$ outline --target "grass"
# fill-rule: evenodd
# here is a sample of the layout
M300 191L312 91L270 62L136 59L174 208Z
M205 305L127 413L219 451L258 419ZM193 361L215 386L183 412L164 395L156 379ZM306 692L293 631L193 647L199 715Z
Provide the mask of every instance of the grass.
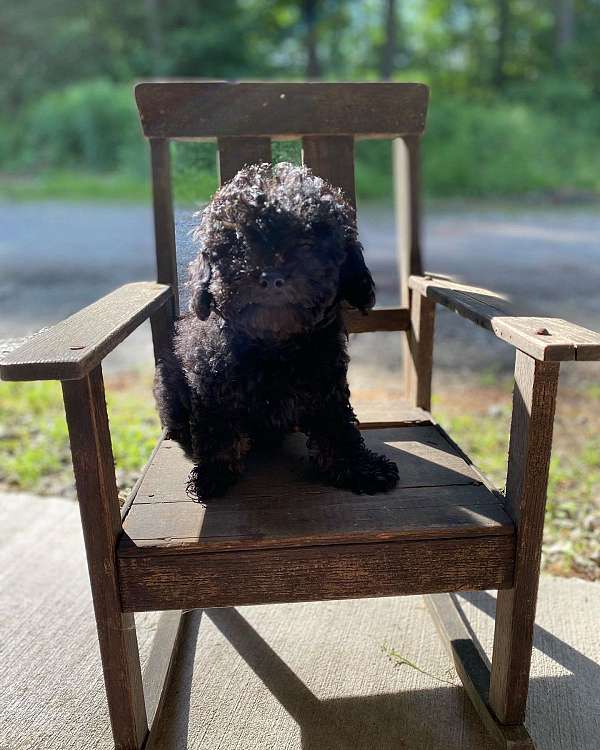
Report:
M473 199L535 194L597 197L600 193L600 154L597 125L600 109L598 97L584 86L573 86L571 81L549 79L496 97L482 92L462 95L437 85L433 86L423 150L423 184L431 196L443 198L469 197ZM148 150L141 133L130 84L98 79L88 80L52 90L20 110L0 116L0 170L13 173L0 191L0 197L20 199L55 198L137 200L148 197ZM206 201L216 185L215 143L177 142L172 149L176 199L186 202ZM389 197L392 173L389 141L367 139L356 142L357 193L362 200L381 200ZM275 160L301 160L299 141L274 142L273 153ZM578 111L577 127L572 127L570 112Z
M48 170L34 174L22 174L0 173L0 200L21 202L54 200L107 202L120 201L149 204L151 196L150 182L147 178L124 172L100 173L77 170ZM502 196L458 197L439 197L425 196L425 205L436 212L493 209L508 212L522 209L525 204L529 210L547 209L550 199L554 210L565 210L584 205L597 207L599 194L585 193L572 194L555 191L550 193L534 192ZM182 170L173 176L173 191L175 203L182 206L191 206L206 202L217 189L217 179L215 171L191 170ZM392 176L380 173L373 165L365 164L357 167L357 194L361 202L391 203L393 195Z
M49 200L106 201L148 202L150 195L149 183L141 178L121 173L108 174L76 171L56 171L52 170L33 175L11 175L3 174L0 180L0 199L18 201Z
M573 575L600 580L600 390L595 383L582 383L562 388L559 396L546 516L543 563L545 570L561 575ZM32 492L40 494L73 496L73 477L60 386L53 382L36 383L0 383L0 489ZM511 381L489 372L468 382L454 383L446 377L442 388L437 388L433 411L438 420L499 489L504 487L511 404ZM132 485L148 458L160 431L150 390L150 374L135 374L107 379L107 397L118 482L122 497Z
M458 686L459 682L456 676L456 672L452 666L446 672L447 677L441 677L421 667L413 661L404 656L385 643L381 647L381 651L386 655L389 661L393 663L395 667L399 667L406 666L438 682L453 686ZM448 679L453 677L455 679Z
M41 494L73 495L73 480L67 428L64 415L60 385L52 380L36 383L4 383L0 385L0 439L2 443L0 454L0 487L11 491L28 491ZM119 488L124 492L131 487L150 454L160 433L159 424L153 402L148 393L150 384L148 377L133 377L126 382L107 382L107 400Z
M545 570L560 575L573 575L600 580L600 405L600 390L595 383L572 384L560 389L555 424L553 450L550 468L544 535L543 564ZM483 472L499 489L504 489L506 475L507 453L511 411L511 380L504 378L494 380L490 373L468 385L447 385L434 399L433 412L436 418Z

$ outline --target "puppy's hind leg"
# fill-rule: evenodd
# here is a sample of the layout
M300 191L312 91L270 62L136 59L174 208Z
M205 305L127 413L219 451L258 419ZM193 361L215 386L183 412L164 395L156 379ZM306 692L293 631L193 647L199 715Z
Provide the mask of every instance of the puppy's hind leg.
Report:
M192 452L192 444L190 427L191 405L190 389L183 373L176 359L172 356L161 359L157 366L154 385L154 393L162 426L166 431L166 437L177 441L189 456Z

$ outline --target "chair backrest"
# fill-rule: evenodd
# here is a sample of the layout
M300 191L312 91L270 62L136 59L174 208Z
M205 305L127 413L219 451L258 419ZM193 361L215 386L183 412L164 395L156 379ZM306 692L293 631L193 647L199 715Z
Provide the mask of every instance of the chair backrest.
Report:
M271 140L302 139L303 161L317 174L343 190L355 205L354 156L354 139L359 138L404 139L408 146L409 159L417 153L418 140L424 130L429 91L423 84L401 83L311 83L148 82L136 85L135 94L144 134L151 143L158 282L172 284L177 296L175 239L168 140L216 140L218 148L219 177L221 184L229 179L245 164L271 161ZM418 221L413 218L412 237L407 252L412 257L418 250ZM415 213L416 162L408 193L413 200L411 214ZM403 270L420 271L408 257L409 267Z

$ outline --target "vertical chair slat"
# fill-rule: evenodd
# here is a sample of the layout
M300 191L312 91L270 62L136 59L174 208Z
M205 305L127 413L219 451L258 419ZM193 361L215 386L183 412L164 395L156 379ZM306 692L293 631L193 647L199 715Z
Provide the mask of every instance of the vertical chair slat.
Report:
M421 185L420 162L420 141L418 137L410 136L403 139L394 139L393 146L394 187L395 198L397 234L397 252L401 286L401 304L406 307L409 302L408 280L411 275L422 275L423 271L421 252Z
M172 193L170 150L169 141L165 139L150 139L152 176L157 280L161 283L169 284L173 291L173 302L159 309L151 318L154 353L156 363L162 353L170 347L174 319L179 313L178 283L174 215Z
M420 142L418 137L411 136L403 138L396 138L393 142L393 164L397 254L397 261L400 283L400 293L401 305L405 307L411 306L411 293L407 283L410 275L421 275L423 271L421 252L421 207ZM431 386L431 356L428 364L422 359L420 371L416 372L414 366L411 336L403 337L402 353L404 384L405 390L411 399L417 398L415 388L421 380L429 384L424 388L430 392Z
M218 141L218 153L219 181L221 185L233 178L240 169L247 165L271 162L271 142L269 137L221 137Z
M150 139L153 192L154 221L155 233L157 276L157 282L171 285L174 295L174 315L178 315L179 305L174 216L172 194L170 152L168 139Z
M354 140L352 136L306 136L302 138L303 163L312 169L315 174L337 187L340 187L354 207L356 203L354 165Z

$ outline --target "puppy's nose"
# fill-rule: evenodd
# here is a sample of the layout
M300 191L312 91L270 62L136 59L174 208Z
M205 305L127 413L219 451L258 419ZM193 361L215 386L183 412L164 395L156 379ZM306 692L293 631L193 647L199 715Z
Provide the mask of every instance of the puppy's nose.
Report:
M267 289L280 288L284 286L285 280L281 273L274 271L265 271L260 274L259 284L262 288Z

